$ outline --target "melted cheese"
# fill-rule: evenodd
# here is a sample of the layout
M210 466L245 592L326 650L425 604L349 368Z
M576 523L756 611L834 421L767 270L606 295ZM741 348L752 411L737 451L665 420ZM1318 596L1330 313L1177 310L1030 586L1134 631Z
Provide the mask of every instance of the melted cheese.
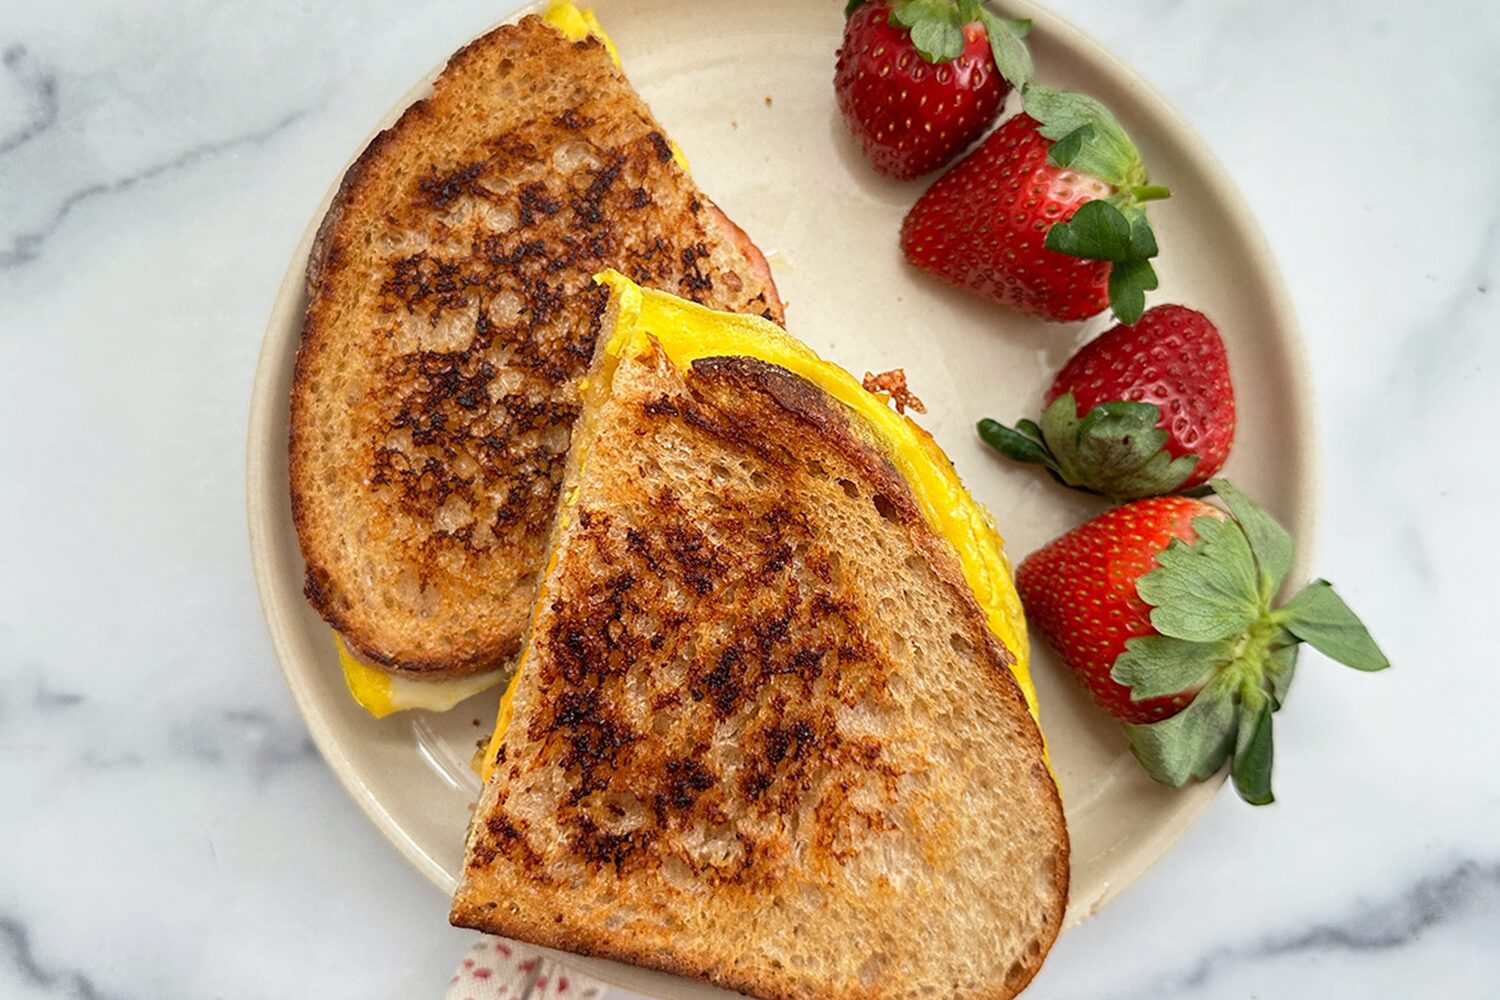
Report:
M419 681L393 675L359 660L338 634L333 634L346 685L355 701L378 719L397 712L416 709L447 711L466 699L502 684L506 676L503 670L452 680Z
M1033 716L1037 718L1037 698L1028 668L1029 652L1025 620L1004 552L1002 539L990 515L966 491L950 460L928 433L910 419L894 412L884 399L869 392L852 375L817 354L776 325L760 317L720 313L665 293L642 288L617 271L606 271L595 279L610 288L617 305L617 322L606 343L598 383L584 386L587 393L607 393L614 361L647 355L655 344L683 371L698 359L717 356L748 356L788 369L847 406L871 427L907 484L926 521L949 542L991 630L1016 657L1012 669ZM487 780L513 712L513 699L521 671L519 666L504 697L482 771ZM576 497L576 489L564 499L564 524ZM576 439L588 441L587 428L580 428ZM557 560L554 550L544 581ZM587 455L575 456L580 468Z

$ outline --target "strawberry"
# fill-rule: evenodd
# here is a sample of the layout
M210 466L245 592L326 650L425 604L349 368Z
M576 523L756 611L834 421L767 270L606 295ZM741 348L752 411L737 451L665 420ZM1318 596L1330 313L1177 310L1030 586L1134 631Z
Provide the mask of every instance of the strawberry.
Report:
M1285 703L1302 641L1337 661L1361 671L1381 671L1390 665L1362 623L1325 580L1314 582L1278 607L1272 603L1294 560L1293 541L1287 531L1225 480L1214 480L1211 486L1228 511L1184 496L1149 498L1118 507L1065 534L1023 560L1015 580L1030 622L1069 666L1101 708L1122 722L1133 753L1154 779L1175 787L1213 775L1229 760L1236 791L1252 805L1271 802L1272 714Z
M901 233L902 252L913 266L1021 311L1055 322L1080 321L1111 307L1119 321L1133 324L1143 313L1145 292L1157 288L1158 280L1151 261L1159 251L1144 205L1170 195L1166 188L1150 184L1138 151L1108 109L1091 97L1032 84L1025 89L1024 112L1006 122L930 188L906 216Z
M1181 306L1164 304L1147 311L1135 325L1114 327L1078 351L1058 374L1046 396L1042 423L1020 420L1015 431L993 420L981 420L978 433L996 450L1017 461L1041 464L1064 484L1122 500L1190 490L1207 483L1225 464L1234 438L1236 416L1234 395L1223 341L1213 323L1203 314Z
M835 84L840 110L853 136L878 172L906 181L942 167L985 132L995 120L1012 85L1022 88L1029 80L1033 66L1022 38L1029 29L1029 22L1003 18L984 8L978 0L854 0L848 5L843 43L838 53Z
M1017 569L1017 585L1030 625L1043 635L1076 674L1100 708L1116 718L1130 723L1150 723L1169 717L1188 705L1193 688L1138 703L1132 701L1129 688L1113 680L1109 672L1130 639L1151 634L1150 607L1135 593L1135 580L1155 568L1155 558L1174 538L1192 542L1197 536L1191 522L1198 517L1223 517L1220 509L1200 500L1181 497L1163 497L1119 507L1066 534L1025 559Z

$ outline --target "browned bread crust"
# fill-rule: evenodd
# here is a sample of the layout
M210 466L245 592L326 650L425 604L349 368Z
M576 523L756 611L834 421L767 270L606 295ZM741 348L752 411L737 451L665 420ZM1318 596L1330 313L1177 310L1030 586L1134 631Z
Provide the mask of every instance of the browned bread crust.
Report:
M606 297L590 278L606 267L718 309L762 314L781 322L781 306L763 257L674 163L669 140L597 41L571 43L534 16L476 39L452 57L428 98L413 105L351 166L318 234L308 268L309 304L296 365L291 404L290 461L293 515L307 566L306 593L313 606L370 662L417 677L457 676L496 667L515 652L526 624L578 404L576 382L590 362Z
M587 461L573 472L577 503L558 529L556 560L545 581L498 767L477 805L451 918L458 924L577 953L609 957L704 980L771 1000L1011 997L1030 981L1059 930L1067 898L1069 841L1038 733L1007 665L1012 658L989 631L949 545L926 525L904 481L859 421L815 387L780 368L747 359L700 360L687 377L659 360L623 363L595 420Z

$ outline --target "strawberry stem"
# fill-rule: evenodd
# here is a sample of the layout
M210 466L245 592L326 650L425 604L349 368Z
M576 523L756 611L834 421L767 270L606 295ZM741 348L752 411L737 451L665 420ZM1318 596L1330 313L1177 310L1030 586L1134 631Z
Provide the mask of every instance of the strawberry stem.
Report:
M1168 199L1171 195L1170 189L1162 185L1143 185L1132 188L1131 193L1136 202L1140 203Z
M1261 617L1241 635L1234 659L1227 669L1234 672L1243 688L1258 688L1262 685L1273 639L1281 632L1280 626L1272 619L1270 608L1263 608Z

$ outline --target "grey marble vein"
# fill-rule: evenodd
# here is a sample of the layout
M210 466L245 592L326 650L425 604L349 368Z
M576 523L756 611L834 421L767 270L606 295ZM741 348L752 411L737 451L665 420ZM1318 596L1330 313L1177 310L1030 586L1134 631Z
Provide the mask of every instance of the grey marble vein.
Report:
M81 693L71 691L55 690L44 680L37 684L33 697L33 705L39 710L45 712L52 712L64 710L76 707L86 701L86 696Z
M43 133L58 121L60 108L56 76L44 69L24 45L15 44L6 48L0 59L6 71L13 75L30 97L33 108L30 119L11 132L0 134L0 156L9 153Z
M1312 953L1345 953L1364 954L1401 949L1418 941L1427 931L1465 919L1476 911L1494 913L1500 920L1500 861L1486 863L1465 859L1447 872L1424 879L1385 903L1364 909L1335 922L1320 924L1306 930L1281 934L1244 946L1226 947L1207 953L1194 964L1124 996L1138 1000L1155 1000L1192 995L1234 967Z
M249 709L229 709L209 714L170 727L169 744L172 750L208 766L222 766L234 763L246 763L257 786L262 786L272 777L292 765L315 762L318 758L317 749L300 723L277 717L267 712ZM116 759L109 762L116 766L127 766L135 762L125 759Z
M49 995L77 1000L125 1000L124 995L103 991L83 970L68 968L47 968L36 958L26 926L14 917L0 916L0 968L8 968L26 985L45 992Z
M145 182L237 149L262 145L311 113L311 109L300 109L284 116L266 127L222 140L198 144L170 158L116 179L91 184L69 194L61 200L49 219L39 228L12 236L9 247L0 248L0 268L10 268L22 265L38 257L44 244L79 205L102 197L127 191Z

